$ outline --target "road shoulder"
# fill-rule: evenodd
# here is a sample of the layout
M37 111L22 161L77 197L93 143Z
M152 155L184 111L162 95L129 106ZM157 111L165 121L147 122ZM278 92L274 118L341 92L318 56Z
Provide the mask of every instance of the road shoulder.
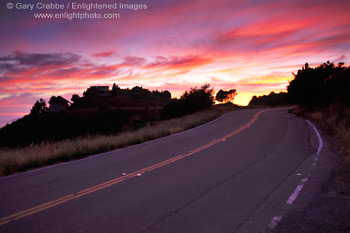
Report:
M337 153L335 143L333 139L329 138L323 133L321 132L323 138L325 142L325 149L328 155L327 158L323 158L328 165L332 167L331 171L323 179L318 191L312 197L309 203L298 204L298 208L292 208L275 229L274 232L285 233L293 232L304 233L327 233L341 233L350 232L350 197L347 186L344 182L345 176L340 172L344 169Z

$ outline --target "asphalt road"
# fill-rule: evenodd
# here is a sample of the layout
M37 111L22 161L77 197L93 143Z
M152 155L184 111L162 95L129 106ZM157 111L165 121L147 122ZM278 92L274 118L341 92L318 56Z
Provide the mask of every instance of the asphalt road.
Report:
M10 177L0 179L0 232L43 232L47 233L52 232L105 232L160 232L216 233L221 232L274 232L288 213L304 206L311 202L332 169L328 144L307 121L288 113L288 109L251 109L235 111L203 126L181 133L146 143L80 160L31 171Z

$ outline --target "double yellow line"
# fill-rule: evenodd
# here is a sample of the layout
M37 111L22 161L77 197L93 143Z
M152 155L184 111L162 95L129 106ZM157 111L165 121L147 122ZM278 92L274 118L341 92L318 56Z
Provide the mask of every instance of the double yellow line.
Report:
M36 213L44 210L64 203L69 201L86 195L108 187L115 184L119 183L125 180L133 178L139 176L144 173L151 171L169 164L192 155L226 140L227 139L244 130L249 127L257 120L259 115L265 111L261 111L256 113L252 119L246 125L242 126L238 129L222 137L202 146L188 152L188 153L180 155L137 171L128 174L124 176L119 177L89 188L83 190L46 203L34 207L14 214L0 219L0 226Z

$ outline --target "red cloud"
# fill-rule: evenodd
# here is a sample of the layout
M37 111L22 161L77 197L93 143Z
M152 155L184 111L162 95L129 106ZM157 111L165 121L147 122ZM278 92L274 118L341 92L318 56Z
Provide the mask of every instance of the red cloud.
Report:
M103 52L92 54L92 56L98 58L105 57L109 57L116 54L115 51L106 51L108 52Z

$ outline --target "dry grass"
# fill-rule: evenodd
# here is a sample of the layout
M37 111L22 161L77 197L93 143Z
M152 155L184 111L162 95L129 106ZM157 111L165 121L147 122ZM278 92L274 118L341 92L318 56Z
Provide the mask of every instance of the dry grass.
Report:
M189 129L212 120L231 109L225 108L216 108L210 111L202 112L180 118L159 122L131 132L127 132L115 135L100 135L92 137L87 137L61 141L54 143L42 143L38 145L32 145L25 148L12 149L0 148L0 175L7 175L28 170L29 169L43 166L65 161L82 158L90 155L104 152L144 142L176 133Z
M344 155L350 156L350 107L346 107L341 104L334 104L326 108L318 109L311 111L304 111L303 115L317 123L325 132L336 139L338 143L340 151L339 152Z

